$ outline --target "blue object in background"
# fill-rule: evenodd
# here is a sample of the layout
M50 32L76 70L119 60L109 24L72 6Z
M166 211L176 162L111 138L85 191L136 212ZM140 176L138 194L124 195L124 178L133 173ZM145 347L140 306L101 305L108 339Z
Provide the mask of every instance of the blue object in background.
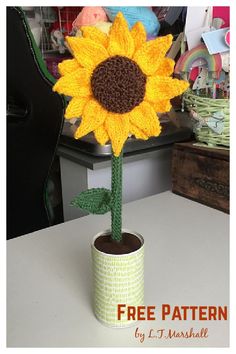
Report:
M225 40L225 36L229 28L221 28L223 29L213 30L208 32L202 33L202 37L209 52L209 54L214 54L221 53L229 51L229 47L226 43Z
M122 12L124 16L128 23L129 27L130 28L138 21L142 22L146 30L148 36L157 36L160 28L160 25L158 20L156 16L152 10L148 7L144 7L140 6L136 7L131 6L125 7L113 6L109 6L107 7L103 7L110 21L114 22L113 21L115 17L118 12Z

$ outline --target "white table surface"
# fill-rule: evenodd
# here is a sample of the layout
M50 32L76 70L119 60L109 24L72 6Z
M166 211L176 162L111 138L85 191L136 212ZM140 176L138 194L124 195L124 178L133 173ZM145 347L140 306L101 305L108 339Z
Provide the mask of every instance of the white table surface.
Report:
M91 271L90 242L96 233L109 227L110 214L102 216L92 215L71 221L11 240L7 241L7 347L96 347L199 346L229 346L229 321L164 321L160 320L139 322L130 328L120 329L107 328L99 323L93 314L91 304ZM201 305L224 306L229 304L229 215L173 194L170 191L127 204L123 208L123 227L142 233L145 240L145 305L154 305L158 308L165 303L172 305ZM150 329L161 329L186 330L192 327L197 330L207 326L209 337L202 339L145 339L142 344L134 335L136 327L147 335Z

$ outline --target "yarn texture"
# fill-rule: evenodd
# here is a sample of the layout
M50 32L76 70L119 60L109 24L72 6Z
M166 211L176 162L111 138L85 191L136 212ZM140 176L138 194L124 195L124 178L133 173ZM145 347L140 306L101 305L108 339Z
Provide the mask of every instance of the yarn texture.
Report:
M118 157L112 156L112 175L111 206L111 210L112 224L111 222L112 236L113 240L118 241L116 242L121 242L122 238L122 154Z
M171 78L175 62L171 59L164 57L172 44L172 35L157 38L147 42L145 28L141 22L137 23L130 29L122 13L118 13L116 16L108 35L102 32L98 28L86 26L81 28L83 37L67 37L66 39L74 58L62 62L59 66L61 77L54 86L53 90L72 97L65 113L65 119L81 117L81 123L74 135L78 139L93 131L97 141L102 145L106 144L110 139L114 156L119 156L129 135L133 134L136 138L145 140L153 136L159 136L161 129L157 113L166 112L171 109L170 99L184 92L189 86L188 82Z
M123 56L114 56L99 64L93 72L91 80L91 84L93 95L102 106L110 112L119 113L126 113L131 111L135 107L139 105L143 100L145 93L146 77L135 62Z
M105 188L94 188L86 190L80 193L80 195L75 198L71 203L72 206L78 207L82 209L87 211L92 214L104 214L111 210L111 191Z
M112 172L111 191L104 188L94 188L83 192L72 201L72 205L76 206L95 214L102 214L111 211L111 218L112 240L118 242L122 242L122 163L123 147L129 135L133 134L136 138L146 140L152 136L158 136L162 129L156 112L168 112L171 108L170 99L184 92L190 86L186 81L170 78L174 68L174 61L164 57L172 44L172 34L146 42L146 32L141 22L136 23L130 30L122 13L118 13L108 35L93 27L81 27L83 37L67 37L67 42L74 57L73 59L66 60L59 65L59 70L61 77L54 86L53 90L72 97L65 113L65 119L81 117L81 122L74 136L76 140L93 131L97 141L104 146L110 139L113 151L112 160Z

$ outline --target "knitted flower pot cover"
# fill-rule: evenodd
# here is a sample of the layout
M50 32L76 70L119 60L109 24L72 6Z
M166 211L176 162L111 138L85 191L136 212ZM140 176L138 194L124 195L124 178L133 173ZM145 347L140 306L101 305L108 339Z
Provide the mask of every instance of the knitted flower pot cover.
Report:
M96 235L93 240L92 245L93 277L93 303L95 316L103 324L110 327L128 327L133 325L137 321L129 320L125 316L118 320L117 309L119 304L125 304L128 306L139 306L144 304L144 241L141 235L127 230L121 230L124 232L128 232L138 237L141 242L141 247L136 251L126 254L113 255L102 252L96 249L94 245L95 241L99 236L109 234L111 230L107 230Z

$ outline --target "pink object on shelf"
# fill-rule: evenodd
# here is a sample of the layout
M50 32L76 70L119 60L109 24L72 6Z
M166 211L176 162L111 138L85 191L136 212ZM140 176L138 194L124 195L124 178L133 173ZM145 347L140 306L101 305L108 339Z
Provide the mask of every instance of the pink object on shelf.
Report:
M199 73L199 69L197 66L195 69L194 67L190 73L190 80L195 81Z
M93 25L99 22L106 22L109 20L108 19L105 12L102 7L94 6L88 7L90 6L87 6L83 8L83 9L76 18L73 23L73 28L80 29L81 26L84 26Z
M225 41L228 46L230 46L230 31L229 29L226 33L225 37Z
M228 6L213 6L213 18L221 18L223 19L225 23L223 24L221 28L230 27L230 7Z

